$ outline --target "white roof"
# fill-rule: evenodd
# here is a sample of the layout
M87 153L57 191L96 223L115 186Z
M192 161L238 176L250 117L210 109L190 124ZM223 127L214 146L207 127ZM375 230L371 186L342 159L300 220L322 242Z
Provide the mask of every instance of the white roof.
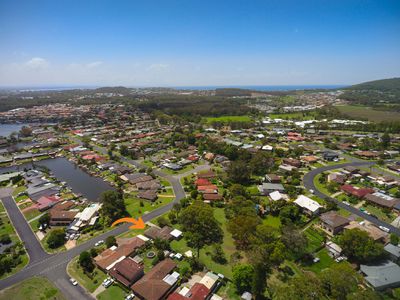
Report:
M146 242L150 240L150 239L140 234L136 236L138 237L138 238Z
M273 193L272 191L269 195L270 197L273 201L277 201L283 198L282 197L282 196L280 192L279 191L275 191Z
M319 203L303 195L301 195L293 202L295 203L301 207L306 209L312 212L316 212L318 209L322 207Z
M179 230L177 229L174 229L174 230L170 232L170 236L171 235L176 238L180 237L182 234L183 233Z
M193 252L190 250L187 251L183 254L187 257L193 257Z
M179 292L179 294L185 297L190 291L190 289L186 287L183 287Z
M121 257L112 263L108 266L107 265L106 270L110 270L113 266L114 268L114 265L126 258L126 256L121 256Z
M80 216L79 219L85 222L88 222L96 213L100 208L101 206L102 205L98 203L94 203L87 207L82 211Z
M209 272L200 280L200 283L205 285L210 291L214 285L218 279L219 278L215 275Z
M209 299L212 300L223 300L223 298L216 294L213 294L211 298Z

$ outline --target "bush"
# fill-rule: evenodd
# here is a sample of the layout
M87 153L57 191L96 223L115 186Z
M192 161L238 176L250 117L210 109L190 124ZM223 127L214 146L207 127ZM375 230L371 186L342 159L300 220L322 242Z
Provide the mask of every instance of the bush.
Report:
M11 238L8 234L4 234L0 236L0 243L5 244L10 244L11 242Z
M105 243L107 247L108 248L113 247L111 246L117 245L116 239L115 236L110 236L106 238Z
M54 249L55 249L63 245L64 245L65 239L65 234L64 229L58 229L51 231L47 240L47 244L49 248Z

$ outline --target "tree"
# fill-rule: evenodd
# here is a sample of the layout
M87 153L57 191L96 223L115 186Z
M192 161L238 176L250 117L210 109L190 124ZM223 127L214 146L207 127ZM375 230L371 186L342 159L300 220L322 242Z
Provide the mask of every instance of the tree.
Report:
M100 201L103 205L102 204L101 212L104 217L106 225L109 224L118 219L127 215L124 199L122 198L121 194L113 190L109 190L111 191L106 191L102 193L100 197Z
M129 155L129 151L127 146L123 144L121 145L119 150L121 155L123 156L127 156Z
M230 165L227 172L228 174L228 179L234 183L245 184L249 182L250 180L250 169L248 165L245 161L232 161Z
M372 290L368 289L364 289L366 290L360 290L351 294L348 295L346 299L347 300L381 300L382 298L380 295Z
M106 238L105 243L107 247L108 248L113 247L111 246L117 245L116 239L115 236L110 236Z
M251 289L252 284L254 275L254 267L250 264L241 264L243 265L238 265L234 266L232 271L233 273L233 282L239 294L241 294L246 291L250 291Z
M253 174L262 176L271 171L271 169L274 165L274 160L269 153L261 151L258 151L251 159L249 163L250 169Z
M357 274L350 265L346 264L335 264L329 268L322 271L320 275L321 283L326 295L333 299L346 299L346 296L353 292L357 290L358 281L357 278Z
M394 245L398 245L400 241L400 239L396 234L392 233L390 236L390 243Z
M384 133L381 137L381 144L383 148L383 149L387 149L390 145L391 139L388 133Z
M296 258L302 257L306 252L307 250L308 240L302 231L293 226L288 225L290 226L286 226L282 229L282 233L281 240L286 247L294 256Z
M3 233L0 237L0 244L5 244L3 245L10 244L12 240L11 239L10 235L5 233L4 235Z
M274 299L279 300L315 300L324 299L323 291L320 280L313 274L309 272L305 272L302 276L297 276L292 278L287 284L283 284L278 287L274 296Z
M287 205L285 205L280 211L279 216L281 220L281 223L285 225L293 224L297 224L300 221L301 217L300 211L298 206L291 204Z
M87 272L91 273L94 269L94 267L95 267L93 263L91 254L87 251L82 251L79 257L79 265Z
M385 254L382 244L376 242L369 236L367 232L361 230L356 228L357 229L346 230L339 239L339 243L342 247L344 254L351 259L364 263L371 262L381 259Z
M214 262L221 264L226 264L227 262L227 260L224 252L222 248L221 244L214 244L212 248L211 257Z
M20 135L23 137L27 137L32 135L32 130L31 128L27 126L23 126L20 131Z
M230 233L231 233L236 245L240 249L247 249L250 245L250 241L252 236L255 231L256 227L260 224L260 219L256 215L252 216L246 215L238 215L228 221L227 228Z
M197 249L197 257L199 257L199 252L204 246L209 245L216 243L221 243L223 238L223 232L218 222L214 217L212 208L208 205L200 201L194 201L191 205L187 207L182 210L179 218L182 225L183 230L186 234L187 241L189 246Z
M48 225L50 221L50 217L49 213L46 213L41 216L40 217L38 220L38 226L43 226L43 225L47 226Z
M49 248L54 249L64 245L65 239L65 233L64 229L56 229L52 231L51 231L47 240L47 244Z
M248 256L255 270L253 279L252 290L256 297L256 299L262 298L266 285L266 278L272 268L280 265L284 261L286 254L285 245L279 240L279 232L274 228L264 224L258 225L252 238L250 250L248 252Z

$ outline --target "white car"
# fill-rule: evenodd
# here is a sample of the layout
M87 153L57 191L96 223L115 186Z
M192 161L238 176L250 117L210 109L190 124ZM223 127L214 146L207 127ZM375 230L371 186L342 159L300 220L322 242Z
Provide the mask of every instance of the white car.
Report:
M387 232L388 234L390 231L390 229L386 227L382 226L379 226L379 228L383 231Z
M95 243L96 248L97 247L103 244L104 242L104 240L99 240L99 241Z
M310 191L310 193L314 194L314 190L312 189L308 190Z
M73 286L77 286L78 284L78 283L75 279L71 278L70 277L70 281Z
M131 300L136 296L132 293L128 295L125 297L125 300Z
M350 203L346 202L348 201L343 201L343 204L350 206Z

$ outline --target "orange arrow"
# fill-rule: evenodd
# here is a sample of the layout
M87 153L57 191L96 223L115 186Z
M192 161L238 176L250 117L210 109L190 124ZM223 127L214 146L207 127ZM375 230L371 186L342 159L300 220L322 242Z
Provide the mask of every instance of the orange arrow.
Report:
M112 223L112 227L120 223L126 223L124 222L130 223L134 224L128 228L131 229L143 229L145 228L145 224L141 217L140 216L137 220L133 218L127 217L119 219Z

